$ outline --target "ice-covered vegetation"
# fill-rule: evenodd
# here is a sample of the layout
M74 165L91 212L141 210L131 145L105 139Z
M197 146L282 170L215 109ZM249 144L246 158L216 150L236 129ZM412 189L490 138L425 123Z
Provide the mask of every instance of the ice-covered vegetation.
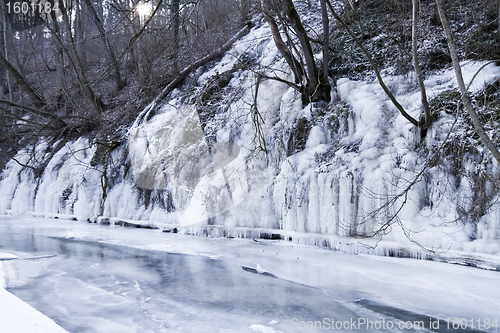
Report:
M190 75L188 80L161 100L160 108L140 113L125 135L96 140L95 134L68 140L41 139L36 145L23 148L7 164L1 178L0 212L65 217L86 221L158 228L168 231L231 237L270 238L327 247L353 253L367 253L413 257L429 257L457 250L493 254L500 253L500 216L498 208L498 164L478 137L461 101L455 76L432 4L424 1L422 7L422 36L420 53L433 120L430 128L417 128L401 115L377 81L363 55L341 27L332 25L329 68L332 101L306 104L300 90L293 86L294 75L278 50L269 26L260 13L253 17L253 28L230 48L220 60L210 62ZM388 8L384 1L365 1L364 8L344 14L373 54L387 87L410 116L420 120L422 113L421 95L411 64L411 39L407 39L408 21L399 22L393 11L406 18L410 12L404 3L396 1L397 7ZM498 148L500 67L487 60L496 52L486 35L495 38L487 6L483 4L484 17L470 17L465 11L452 17L461 56L466 59L460 63L473 102L489 136ZM300 2L297 6L313 42L313 49L318 65L322 59L320 43L314 43L315 34L322 29L318 2L309 6ZM380 28L380 22L387 22L387 28Z

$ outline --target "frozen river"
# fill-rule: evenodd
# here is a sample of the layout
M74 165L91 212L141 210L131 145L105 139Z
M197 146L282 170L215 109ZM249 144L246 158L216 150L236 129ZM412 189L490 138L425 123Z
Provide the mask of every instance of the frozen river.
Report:
M465 332L496 331L494 326L500 319L500 273L440 263L401 259L357 256L292 245L288 242L216 239L160 233L155 231L109 227L70 221L1 217L0 222L0 252L11 253L19 258L3 262L8 290L55 321L69 332L320 332L337 327L337 331L381 332L404 331ZM459 321L462 327L453 329Z

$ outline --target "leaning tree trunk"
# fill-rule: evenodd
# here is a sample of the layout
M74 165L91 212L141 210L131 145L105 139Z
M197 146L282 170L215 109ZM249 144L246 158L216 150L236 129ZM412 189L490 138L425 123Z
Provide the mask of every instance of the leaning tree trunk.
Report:
M67 125L62 119L55 114L55 110L47 104L45 100L29 83L26 79L4 56L0 51L0 63L15 79L20 88L29 96L33 104L38 109L32 109L32 108L19 105L10 101L0 99L0 104L21 109L27 111L36 116L41 117L51 122L50 127L54 130L64 129Z
M174 80L169 83L155 99L155 100L142 111L137 118L136 123L142 122L144 118L149 119L153 116L156 108L167 95L171 92L192 72L202 66L223 56L236 41L245 35L248 34L252 26L252 22L248 21L246 26L230 39L222 46L208 55L192 63L181 71Z
M462 101L466 107L466 109L472 121L476 131L483 142L499 164L500 164L500 153L487 134L468 96L461 70L457 53L450 26L445 10L443 0L436 0L440 19L442 23L450 51L455 74L462 97Z
M282 38L277 24L270 12L269 0L261 0L261 5L264 17L269 25L270 26L274 41L277 48L281 55L282 55L294 74L296 83L300 83L304 75L302 68L299 62L293 55L288 47Z
M16 81L19 87L21 87L23 91L25 91L30 98L32 102L36 107L41 109L46 107L47 105L46 101L43 98L28 82L24 76L18 71L14 67L4 56L0 51L0 63L12 76Z

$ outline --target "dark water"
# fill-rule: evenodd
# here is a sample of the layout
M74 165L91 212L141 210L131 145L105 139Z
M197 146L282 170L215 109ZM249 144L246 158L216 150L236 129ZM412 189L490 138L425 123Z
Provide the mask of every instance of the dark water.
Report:
M260 332L265 326L278 332L288 332L297 331L290 321L294 318L306 318L310 320L321 320L334 317L338 320L356 318L355 314L325 294L321 290L263 275L237 265L203 257L144 250L65 238L58 238L47 236L50 232L36 228L22 228L2 219L0 223L0 251L16 253L21 259L3 261L8 290L46 315L70 332Z

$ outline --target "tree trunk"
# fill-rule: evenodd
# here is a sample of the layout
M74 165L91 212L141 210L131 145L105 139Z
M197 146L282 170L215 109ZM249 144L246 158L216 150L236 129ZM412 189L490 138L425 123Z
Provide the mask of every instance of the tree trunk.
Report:
M321 6L322 17L323 35L323 74L322 72L323 78L327 80L328 76L329 60L329 25L328 14L325 0L320 0Z
M9 71L11 75L15 78L17 83L28 95L32 101L34 105L38 108L44 108L47 104L40 94L32 88L23 75L15 69L11 63L7 60L0 51L0 63L5 69Z
M6 60L10 59L9 58L9 41L8 36L12 37L12 34L10 30L9 32L10 26L8 22L8 20L7 15L3 15L3 23L2 21L3 27L3 47L0 51L5 57ZM5 84L8 91L9 99L12 100L13 83L9 74L7 72L5 75L6 80ZM1 4L2 12L3 10L6 14L4 2ZM6 67L5 70L7 70L8 71Z
M292 54L290 50L281 37L281 35L277 24L273 17L271 16L269 3L268 0L261 0L261 5L264 16L271 29L271 30L275 44L279 51L282 55L294 74L295 78L295 82L298 83L302 81L304 74L300 64L297 60Z
M413 62L419 86L421 93L421 99L424 110L425 118L424 128L428 128L431 124L431 115L427 99L425 86L421 69L419 64L417 51L418 47L417 39L418 17L418 0L412 0L413 8L413 14L412 37L412 44Z
M80 60L83 69L86 70L87 68L87 50L85 36L85 31L84 26L85 27L84 19L87 17L83 15L83 5L79 1L76 5L75 18L75 24L74 22L75 30L75 39Z
M480 138L499 164L500 164L500 153L497 148L490 139L485 130L468 96L463 77L458 57L449 22L445 10L443 0L436 0L440 17L449 47L455 74L462 97L462 101L466 107L466 109L474 125L474 127Z
M173 75L177 75L179 71L179 66L178 62L179 58L179 37L180 19L180 15L179 6L180 8L179 0L171 0L170 10L171 10L172 19L173 23L172 22L173 44L174 60Z
M500 0L498 2L498 14L497 18L498 30L497 32L499 41L500 41Z
M60 104L64 104L66 85L65 76L66 76L64 64L64 54L62 48L57 41L57 39L53 34L52 38L52 42L54 49L54 54L56 70L56 83L57 95L58 107L64 107L64 105L59 105ZM57 20L53 21L54 26L54 30L56 34L60 34L60 29Z
M239 7L241 15L241 19L243 23L245 23L249 20L250 6L250 0L240 0L239 3Z
M103 23L103 27L105 25L104 16L104 11L103 0L97 0L97 7L99 20Z
M292 0L282 0L283 5L287 16L299 40L302 50L307 68L308 78L308 88L307 86L309 100L312 102L323 100L329 102L331 99L330 93L331 87L327 81L318 75L318 71L308 36L306 31L295 8Z
M102 101L95 93L91 87L86 77L85 70L77 50L72 32L70 19L67 11L65 7L61 1L60 4L60 9L62 13L63 22L65 26L66 30L66 34L69 40L69 46L67 50L67 54L75 70L76 75L78 79L78 82L81 87L83 93L87 98L90 102L96 112L96 116L98 116L105 110L106 106ZM61 48L63 45L59 35L58 41L61 45Z
M7 87L5 85L7 81L7 76L6 78L7 73L5 67L2 65L0 65L0 95L3 99L3 97ZM4 14L3 17L0 17L0 53L3 53L5 49L5 38L4 31L5 27L4 20L6 20L6 18ZM0 4L0 9L1 7L4 11L3 4L4 3Z
M93 6L90 0L85 0L86 5L92 18L94 21L99 32L101 38L104 42L109 59L111 63L110 65L114 67L114 75L116 86L118 91L122 89L125 85L125 84L121 77L120 72L120 67L117 60L116 56L112 48L109 40L104 28L103 24Z

